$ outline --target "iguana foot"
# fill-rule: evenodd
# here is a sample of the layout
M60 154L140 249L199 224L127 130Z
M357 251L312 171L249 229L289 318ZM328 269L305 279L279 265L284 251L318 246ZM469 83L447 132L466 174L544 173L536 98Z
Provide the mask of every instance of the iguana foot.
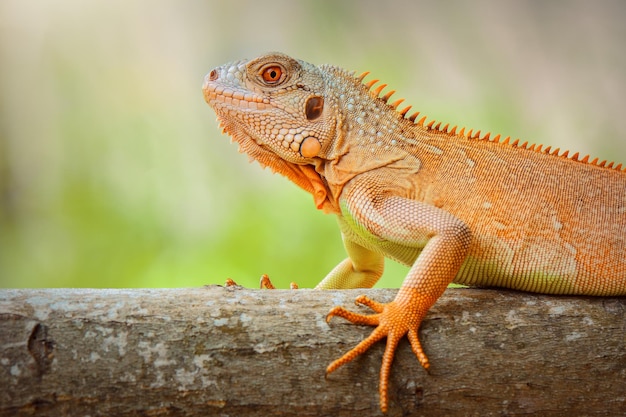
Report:
M333 316L342 317L355 324L360 324L376 326L370 335L341 357L330 364L325 371L327 375L365 352L374 344L386 336L387 342L382 362L379 383L380 407L384 414L388 408L388 387L390 371L396 348L400 340L407 335L413 351L421 364L425 369L429 369L429 362L421 346L418 336L418 328L427 311L414 304L407 305L394 300L390 303L384 304L374 301L365 296L360 296L354 302L370 307L376 314L367 315L354 313L341 307L334 307L329 313L326 320L328 323Z

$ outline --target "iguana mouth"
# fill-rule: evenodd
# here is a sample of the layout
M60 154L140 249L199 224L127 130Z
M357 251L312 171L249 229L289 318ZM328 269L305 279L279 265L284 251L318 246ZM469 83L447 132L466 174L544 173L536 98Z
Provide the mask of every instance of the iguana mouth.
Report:
M217 82L217 80L223 78L217 74L224 72L223 67L218 67L205 76L204 82L202 88L205 100L209 105L215 109L219 102L224 104L226 108L235 108L239 111L247 109L254 110L262 110L267 108L269 104L269 100L259 95L249 92L245 93L235 88L225 87L223 82ZM226 78L231 73L227 72Z
M241 68L241 63L246 61L241 61L232 65L215 68L204 77L202 89L205 100L216 113L221 128L240 144L240 152L245 152L254 159L256 152L251 151L250 146L257 146L264 149L264 142L261 136L253 133L246 122L241 121L237 116L246 111L262 110L268 107L269 100L251 92L244 93L234 85L230 87L224 85L224 79L229 80L235 84L232 80L241 80L241 75L234 68Z

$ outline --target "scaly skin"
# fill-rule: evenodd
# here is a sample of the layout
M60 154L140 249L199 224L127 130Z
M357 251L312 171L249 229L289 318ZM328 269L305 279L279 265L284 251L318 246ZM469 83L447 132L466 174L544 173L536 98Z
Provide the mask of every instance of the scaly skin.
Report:
M573 156L537 146L473 132L415 119L417 114L407 117L409 107L396 111L401 100L388 104L391 93L378 97L385 85L370 90L377 80L363 84L363 78L331 66L315 66L275 52L250 61L243 60L219 67L207 74L203 88L205 99L217 114L221 125L251 158L285 176L313 195L317 208L337 215L348 256L316 288L345 288L372 287L382 274L384 256L412 266L394 301L384 305L362 296L356 301L371 308L376 314L362 315L335 306L327 317L340 316L354 323L377 326L370 336L327 368L328 373L353 359L379 340L388 337L380 377L380 407L384 413L388 407L388 378L396 346L406 334L418 359L426 369L429 365L418 338L418 329L426 313L452 281L469 285L502 287L551 294L579 294L605 296L626 294L626 174L621 166Z

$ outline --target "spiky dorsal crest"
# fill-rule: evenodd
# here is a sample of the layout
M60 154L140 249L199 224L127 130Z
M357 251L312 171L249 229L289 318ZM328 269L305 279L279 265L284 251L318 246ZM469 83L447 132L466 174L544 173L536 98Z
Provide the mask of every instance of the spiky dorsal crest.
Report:
M397 108L405 99L401 99L397 100L392 103L388 103L389 99L396 91L392 90L382 96L380 95L388 84L382 84L372 90L372 87L380 81L376 78L366 82L363 80L371 73L367 71L355 77L358 82L362 84L376 98L383 101L399 114L402 118L410 121L415 124L428 130L433 130L450 136L461 137L468 139L482 141L486 141L512 147L572 160L573 161L610 169L622 172L626 172L626 167L623 167L621 163L617 165L606 160L599 161L599 158L595 158L589 162L590 156L586 155L581 160L578 151L569 157L569 150L560 153L560 147L552 150L550 146L544 147L540 144L529 144L527 140L521 144L519 139L515 139L512 143L510 135L502 141L500 133L492 138L490 131L482 136L480 130L475 132L471 129L466 133L464 127L457 133L457 126L450 127L447 123L442 127L441 123L433 119L425 125L427 117L423 116L417 121L416 121L421 112L415 112L408 116L407 115L412 106L409 105L398 111Z

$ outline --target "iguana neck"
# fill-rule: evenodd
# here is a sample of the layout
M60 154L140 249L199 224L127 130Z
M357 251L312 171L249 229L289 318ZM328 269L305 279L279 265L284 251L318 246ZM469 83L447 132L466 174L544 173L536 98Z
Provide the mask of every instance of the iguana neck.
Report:
M324 65L320 68L332 82L331 99L336 110L336 134L327 150L316 162L315 169L325 180L333 200L338 200L346 183L357 176L380 168L396 166L402 162L405 174L418 171L421 164L417 156L415 146L428 141L434 133L430 128L414 122L416 117L404 118L410 106L398 112L397 107L403 100L388 103L393 91L381 97L379 95L385 84L374 90L369 89L374 83L363 84L362 80L365 74L358 78L351 73L339 68Z

